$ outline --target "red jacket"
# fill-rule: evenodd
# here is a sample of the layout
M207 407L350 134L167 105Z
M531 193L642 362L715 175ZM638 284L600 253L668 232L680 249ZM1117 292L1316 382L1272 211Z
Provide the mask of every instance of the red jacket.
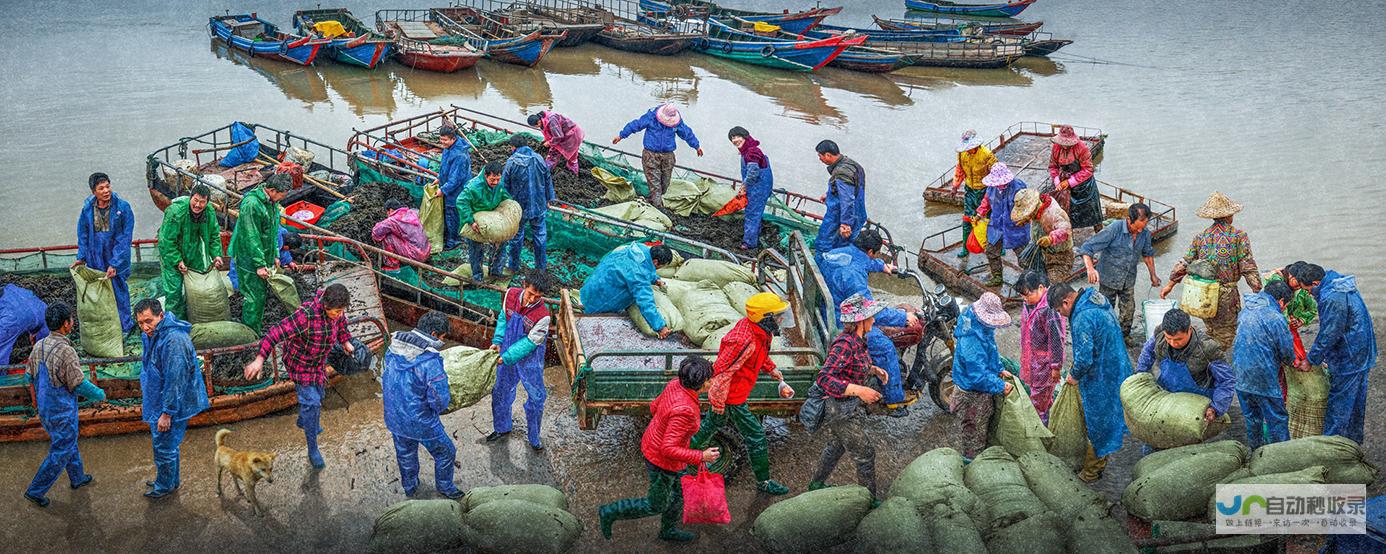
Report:
M686 389L676 377L668 383L665 389L650 405L652 420L646 429L641 442L641 450L647 460L660 468L673 472L681 472L689 464L702 462L702 452L689 448L690 440L700 427L700 408L696 391Z
M708 392L709 402L720 409L728 405L738 405L745 404L761 372L768 373L777 368L769 356L771 337L761 326L743 317L721 341L718 356L714 364L714 377Z

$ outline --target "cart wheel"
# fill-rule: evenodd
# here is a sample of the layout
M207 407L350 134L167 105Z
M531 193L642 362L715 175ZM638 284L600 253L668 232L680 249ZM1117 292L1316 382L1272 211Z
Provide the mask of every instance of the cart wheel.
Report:
M740 435L732 425L725 425L713 435L706 448L715 447L719 448L721 455L718 460L708 466L709 471L723 475L724 479L729 483L736 472L745 461L746 455Z
M929 389L930 396L937 406L946 413L950 411L950 402L955 390L951 374L953 359L952 353L941 347L941 352L930 352L926 367L928 371L932 371L935 378L930 384Z

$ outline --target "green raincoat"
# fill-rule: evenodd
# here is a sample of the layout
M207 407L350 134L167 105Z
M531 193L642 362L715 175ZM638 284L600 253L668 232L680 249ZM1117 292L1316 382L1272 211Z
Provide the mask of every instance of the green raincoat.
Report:
M212 268L212 260L221 254L220 229L214 208L208 204L200 219L193 219L190 207L190 196L176 198L164 211L163 220L158 232L158 248L161 264L161 290L165 293L167 310L181 319L186 319L186 306L183 294L183 276L177 265L182 262L190 271L204 273Z
M236 262L240 292L244 298L242 310L242 322L257 332L261 332L264 308L267 297L267 282L256 274L258 269L274 267L280 223L279 210L269 198L262 187L257 187L244 196L240 205L240 211L229 248Z
M1298 327L1302 327L1311 323L1317 318L1317 303L1309 290L1297 290L1283 312L1288 317L1295 318L1299 323ZM1264 279L1264 283L1268 284L1275 281L1285 281L1284 277L1277 271L1269 273Z
M474 213L494 210L503 201L511 198L503 183L494 187L488 186L483 171L467 182L457 202L460 226L465 226L474 223Z

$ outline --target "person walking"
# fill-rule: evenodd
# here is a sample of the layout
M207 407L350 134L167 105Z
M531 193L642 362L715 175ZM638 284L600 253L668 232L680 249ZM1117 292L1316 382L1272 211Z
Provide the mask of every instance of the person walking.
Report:
M815 147L820 162L826 165L830 176L827 191L821 198L825 205L825 212L813 245L815 255L821 260L823 254L837 248L848 246L865 224L867 220L865 197L866 176L863 166L842 154L838 145L832 140L822 140Z
M290 189L292 178L286 174L276 174L271 176L261 185L245 194L242 198L230 246L238 277L236 285L243 298L242 322L258 333L263 328L263 316L268 294L268 280L279 256L280 211L278 203L285 197Z
M751 296L745 302L746 317L737 322L721 340L708 393L711 410L703 415L700 428L691 441L691 448L703 448L728 420L736 427L742 438L756 479L756 490L772 495L782 495L789 492L789 488L770 478L768 445L761 421L747 406L750 393L761 374L767 374L780 382L779 390L781 398L793 398L794 390L784 383L783 375L770 358L771 340L780 334L779 318L791 305L774 293L762 292Z
M146 483L150 490L143 495L154 500L171 494L181 485L180 466L180 448L190 419L209 408L208 392L200 361L189 335L192 325L164 311L158 299L146 298L136 304L134 312L142 332L143 352L140 376L142 419L150 427L153 456L157 472L155 480Z
M675 137L682 139L689 147L694 148L698 157L704 156L698 139L691 128L683 120L680 112L674 104L666 103L649 110L642 116L627 123L612 141L613 145L638 132L643 132L642 170L649 190L648 197L651 204L657 207L663 207L662 198L669 185L676 162L675 151L677 146Z
M988 218L986 255L990 271L990 278L985 286L992 287L999 287L1003 285L1003 261L1005 250L1012 250L1018 258L1023 247L1028 244L1031 232L1027 224L1015 224L1011 217L1015 204L1015 198L1018 191L1027 189L1026 183L1015 176L1004 163L998 162L992 165L989 175L983 178L985 193L980 205L976 209L975 218Z
M187 320L186 303L183 287L184 277L188 272L205 273L223 268L222 248L220 229L215 208L209 205L211 190L207 185L199 183L194 185L189 196L175 198L164 211L163 219L158 232L158 250L160 258L160 286L165 298L165 310L181 319Z
M1142 203L1134 203L1128 209L1128 215L1124 223L1106 227L1078 248L1078 252L1083 258L1088 283L1100 286L1098 290L1118 308L1119 324L1123 334L1130 340L1135 308L1134 291L1138 259L1143 261L1149 271L1151 287L1161 287L1161 281L1154 268L1152 238L1147 228L1151 215L1150 208Z
M753 138L745 128L738 126L731 128L728 134L729 141L737 148L741 159L741 176L747 203L744 209L743 237L740 246L741 250L752 250L760 248L760 232L766 204L773 191L774 179L769 160L760 147L760 142Z
M850 453L855 463L858 483L869 490L874 504L878 498L875 474L875 447L866 434L864 405L881 401L881 394L864 383L872 374L883 382L889 378L884 369L872 365L864 336L873 326L875 316L884 308L883 304L867 299L861 295L853 295L841 304L842 332L835 338L815 381L826 397L822 425L830 434L830 439L820 458L817 469L808 487L810 491L826 488L826 482L843 454Z
M1199 217L1213 220L1213 224L1195 236L1185 256L1176 263L1160 295L1162 299L1167 297L1175 285L1191 273L1219 283L1217 308L1214 315L1204 319L1210 336L1225 348L1230 348L1235 337L1237 315L1240 309L1240 294L1237 287L1238 280L1245 279L1252 292L1259 293L1263 287L1247 233L1233 226L1233 216L1243 208L1219 192L1214 192L1196 213Z
M1266 444L1289 440L1288 414L1280 385L1280 368L1296 363L1296 354L1289 324L1282 312L1292 299L1294 293L1286 282L1276 281L1267 284L1260 293L1245 295L1238 319L1238 329L1234 342L1232 363L1236 376L1236 388L1245 420L1248 446L1254 449Z
M135 217L129 203L113 192L109 177L104 173L97 172L88 177L91 194L87 199L77 221L78 249L77 256L72 266L83 265L92 270L105 273L114 290L117 308L123 332L128 333L134 326L130 303L128 282L131 272L131 259L132 237Z
M76 328L75 310L65 302L58 301L47 307L45 314L45 324L50 334L36 342L27 361L27 372L33 388L40 424L51 439L48 452L24 494L25 498L39 507L47 507L51 501L45 496L63 472L67 473L71 489L75 490L92 483L93 477L85 472L78 446L79 424L77 395L100 403L106 400L106 393L85 377L75 348L69 336Z
M1377 347L1372 319L1357 288L1355 276L1341 274L1331 270L1324 272L1321 280L1307 282L1314 292L1319 312L1319 331L1305 361L1300 364L1300 370L1324 364L1330 377L1330 387L1327 408L1324 418L1324 434L1341 436L1362 443L1364 436L1364 423L1369 373L1377 358Z
M579 153L584 137L584 132L573 120L561 114L551 111L541 111L529 116L528 121L529 126L540 128L543 138L543 146L547 149L545 160L550 170L556 169L560 162L570 171L575 174L579 174Z
M1089 483L1099 480L1111 454L1120 448L1127 430L1119 393L1120 386L1132 373L1132 366L1114 313L1106 298L1092 287L1077 291L1067 284L1051 286L1047 294L1049 306L1068 318L1073 355L1073 361L1066 383L1078 387L1088 434L1089 448L1078 478Z
M997 397L1003 397L1013 391L1013 384L1002 379L1013 377L1002 364L995 340L995 330L1010 325L1011 319L1002 306L1000 299L995 293L985 292L977 301L963 310L954 331L956 346L952 367L952 379L956 388L950 401L950 411L956 415L958 449L966 459L971 460L987 446L988 433Z
M552 316L543 298L553 290L552 278L544 270L532 270L526 277L522 287L512 287L504 293L502 308L499 312L490 350L500 353L501 357L492 394L493 432L486 437L486 443L494 442L510 433L513 427L512 408L518 385L523 384L527 397L524 407L529 445L536 451L542 451L541 428L544 406L547 396L544 380L544 360Z
M456 447L440 420L440 416L447 408L452 398L440 351L449 326L446 316L436 311L428 311L413 330L393 332L381 378L384 421L392 436L402 487L406 496L413 497L417 491L419 467L418 448L422 445L434 459L435 491L448 498L457 499L464 495L453 481Z
M556 199L552 175L546 163L529 145L529 138L520 134L510 136L509 143L515 150L507 160L502 171L501 183L507 190L509 196L520 204L523 213L518 233L503 247L509 257L502 259L514 275L520 272L521 252L526 234L530 237L535 269L547 269L547 258L546 253L548 204Z
M713 371L712 364L703 358L689 356L680 363L677 377L669 381L661 393L650 404L651 419L642 436L640 447L648 473L649 485L646 497L625 499L600 506L598 510L600 531L607 540L611 539L613 526L616 521L637 519L660 515L659 539L674 542L688 542L697 538L696 534L678 527L682 515L683 503L680 476L691 464L712 464L721 457L718 447L696 450L689 447L690 440L700 426L699 394L704 391Z
M957 149L957 162L951 188L955 193L966 184L963 199L963 237L969 237L972 232L972 226L977 209L985 197L985 186L982 180L991 173L992 166L998 162L992 151L984 145L984 141L977 134L975 130L967 130L963 134ZM969 254L965 246L959 250L957 257L966 258Z
M1023 300L1020 325L1021 358L1020 363L1020 379L1030 388L1030 398L1042 421L1047 422L1048 413L1055 399L1055 388L1060 380L1064 357L1066 329L1064 317L1048 305L1047 294L1048 288L1043 274L1035 271L1027 271L1021 275L1015 288Z
M1048 278L1048 285L1068 282L1072 273L1074 256L1071 225L1066 212L1048 195L1026 188L1017 193L1011 219L1019 225L1030 223L1031 244L1038 249L1038 260L1029 259L1021 260L1021 266L1030 269L1042 269Z
M314 297L270 329L260 343L257 355L245 368L244 375L247 380L260 380L264 361L272 355L275 347L283 345L282 363L295 387L299 409L296 425L304 431L309 462L315 470L325 468L325 462L318 448L317 439L322 430L320 423L321 405L328 379L326 361L334 345L339 345L348 356L354 352L344 313L350 304L351 296L347 288L339 283L334 283L319 291Z

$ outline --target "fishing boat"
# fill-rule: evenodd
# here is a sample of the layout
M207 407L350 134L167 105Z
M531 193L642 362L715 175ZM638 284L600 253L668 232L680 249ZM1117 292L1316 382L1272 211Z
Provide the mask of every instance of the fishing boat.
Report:
M329 39L328 50L334 60L340 63L373 69L386 59L393 42L391 39L372 30L344 8L301 10L294 14L294 27L300 33L320 38Z
M1044 25L1043 21L1031 22L1005 22L986 20L942 18L914 19L891 19L881 18L873 15L873 21L879 29L899 31L908 30L922 30L971 29L984 34L996 34L1012 36L1025 36L1038 30ZM978 34L974 32L962 31L966 34Z
M996 37L990 37L983 39L970 39L960 42L924 42L916 41L896 42L886 41L868 42L871 48L898 52L904 55L914 66L992 69L1006 67L1025 55L1024 47L1018 43L1008 43Z
M961 290L975 297L989 291L996 293L1009 303L1020 302L1019 297L1013 287L1021 270L1010 257L1004 258L1002 287L989 287L984 284L990 275L985 256L969 254L965 259L956 256L964 241L963 226L959 224L926 236L921 243L917 260L919 269L947 286ZM1010 126L999 136L986 144L999 160L1012 169L1017 178L1033 187L1049 183L1048 162L1052 146L1051 139L1062 125L1051 123L1023 122ZM1178 228L1177 211L1173 206L1108 182L1097 180L1098 187L1107 218L1118 220L1125 217L1126 209L1132 203L1141 202L1151 207L1152 215L1148 228L1154 241L1162 241L1174 235ZM963 191L953 191L952 186L955 167L925 186L923 194L927 204L962 207ZM1107 136L1098 129L1075 126L1075 130L1092 152L1094 164L1099 164ZM1076 247L1093 236L1092 228L1074 230L1073 237ZM1085 271L1081 256L1074 256L1071 279L1079 278Z
M955 28L935 30L916 29L912 30L886 30L832 25L824 23L800 35L806 38L825 38L832 35L849 34L868 37L868 45L873 41L911 41L956 42L966 40L970 34L964 32L965 28Z
M877 73L886 73L909 66L913 63L909 57L898 51L876 49L863 46L851 46L841 52L829 62L829 66L860 72ZM768 40L791 44L801 42L804 37L779 30L777 26L766 26L735 17L718 20L748 40ZM838 34L822 31L809 31L813 38L829 39L839 35L845 38L855 38L853 33ZM757 32L758 28L767 30Z
M693 42L692 48L706 54L755 65L801 71L815 71L827 65L848 48L861 45L867 38L837 36L825 39L799 41L775 39L748 34L733 28L715 19L708 19L708 35Z
M209 29L215 39L223 42L231 48L244 51L254 56L279 60L305 66L312 65L322 47L329 44L328 40L282 32L274 25L252 14L245 14L217 16L209 18Z
M978 4L956 3L943 0L905 0L906 9L918 11L954 15L992 17L1015 17L1038 0L1019 0L1005 3L985 4Z
M562 33L551 35L537 28L521 29L503 24L483 11L467 7L451 7L428 9L428 17L451 35L453 39L438 39L442 41L464 39L479 48L484 48L490 58L501 62L532 67L540 62L555 44L567 37ZM382 10L387 12L396 10Z
M1054 53L1065 46L1072 44L1073 40L1063 39L1057 39L1053 37L1052 33L1044 32L1035 32L1022 38L1026 56L1042 57L1046 57Z
M647 24L641 21L637 2L630 0L611 0L599 5L590 5L574 0L547 0L530 4L530 9L541 15L569 24L584 23L598 23L603 27L592 40L598 44L619 50L662 56L674 55L687 49L693 41L703 35L701 29L668 29Z
M438 34L425 23L418 21L382 20L377 13L376 24L378 30L395 41L394 56L399 63L421 70L449 73L472 67L487 54L470 43L462 42L455 44L434 44L428 41L440 38Z
M819 7L793 12L786 10L782 13L774 13L726 8L710 2L699 0L675 0L668 2L657 0L639 0L642 17L657 20L666 18L681 19L705 19L709 17L735 17L779 26L786 31L795 34L800 34L817 26L826 18L841 12L843 7L823 8Z
M554 44L559 48L579 46L590 41L607 26L602 21L570 21L545 15L542 2L507 1L491 0L469 0L469 4L476 8L485 10L489 15L500 23L522 29L539 29L543 35L564 36Z

